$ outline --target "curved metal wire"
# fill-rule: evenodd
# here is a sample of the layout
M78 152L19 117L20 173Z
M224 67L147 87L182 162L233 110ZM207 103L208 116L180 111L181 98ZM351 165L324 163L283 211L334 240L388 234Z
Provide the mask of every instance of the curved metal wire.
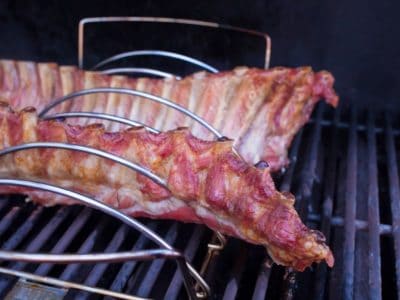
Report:
M110 75L117 74L133 74L137 73L142 74L148 74L157 76L165 78L174 78L180 81L181 77L173 74L155 69L147 68L112 68L110 69L109 69L98 71L102 74Z
M117 263L132 260L150 260L162 258L171 259L181 258L183 254L175 250L163 249L149 249L147 250L141 250L133 252L125 251L126 252L104 253L78 254L62 254L40 253L30 253L11 251L6 251L0 250L0 260L19 261L31 263L49 263L58 264L81 263Z
M105 158L113 161L122 165L147 177L152 180L159 185L168 190L167 182L147 169L137 164L110 153L90 147L73 144L60 143L54 142L35 142L33 143L28 143L10 147L0 150L0 156L24 150L39 148L48 148L70 150L82 152L95 155L99 157Z
M130 57L143 56L158 56L170 58L186 62L200 67L204 69L213 73L218 73L219 71L215 68L211 66L200 60L179 53L168 51L158 50L154 50L148 49L150 50L140 50L125 52L112 56L102 61L94 66L91 70L95 70L109 63L126 58Z
M100 295L112 297L114 299L139 300L148 300L145 298L137 297L108 290L101 288L84 285L69 281L52 278L53 277L42 276L26 272L14 270L2 267L0 267L0 273L21 278L32 281L37 282L43 283L49 285L58 286L64 289L76 289L88 292L100 294Z
M51 101L39 114L40 119L49 111L56 106L64 102L80 96L99 93L112 93L125 94L133 96L137 96L165 105L178 111L193 119L199 123L204 127L210 131L218 138L222 138L223 136L220 132L204 120L195 114L183 107L167 99L160 97L147 93L135 90L120 88L95 88L91 89L88 89L75 92Z
M48 115L42 116L42 119L49 120L54 119L67 118L82 117L97 119L101 119L119 123L130 126L135 127L143 127L147 130L153 133L160 133L160 131L151 127L148 126L141 122L133 121L129 119L109 114L92 112L65 112L63 113L57 113L52 115Z
M187 19L172 18L162 17L149 17L127 16L122 16L118 17L97 17L85 18L81 20L79 24L78 43L78 61L80 68L83 68L84 60L84 29L87 24L99 23L122 22L141 22L164 23L171 23L198 26L227 30L239 32L260 37L265 40L265 44L264 67L268 68L270 64L271 48L271 40L268 34L261 32L244 28L229 25L197 20Z
M25 187L54 193L63 196L71 198L77 201L99 210L115 218L141 232L148 238L160 246L171 251L175 251L172 246L171 246L158 235L141 223L131 218L110 206L94 199L79 193L75 192L56 186L41 182L17 179L0 178L0 185ZM196 298L194 289L190 282L190 276L192 276L198 284L200 284L204 291L209 294L210 290L207 284L194 268L186 261L181 254L180 257L176 257L179 268L180 267L184 280L185 285L189 294L193 299ZM20 256L21 253L15 253L16 257ZM26 259L31 254L24 254ZM33 259L35 255L41 256L40 254L33 254ZM54 257L47 258L51 261ZM0 152L0 156L5 154Z

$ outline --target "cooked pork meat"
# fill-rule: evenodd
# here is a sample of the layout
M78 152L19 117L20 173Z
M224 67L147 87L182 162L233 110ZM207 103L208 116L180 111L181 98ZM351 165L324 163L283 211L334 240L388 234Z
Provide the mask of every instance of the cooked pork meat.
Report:
M267 70L240 67L230 71L213 74L202 72L186 77L181 80L172 79L130 78L122 76L107 76L96 72L84 71L72 66L61 66L51 63L39 63L5 60L0 60L0 99L7 102L16 109L32 106L40 111L50 100L78 90L99 87L111 87L136 89L169 99L194 112L212 125L224 135L234 140L234 147L249 164L264 160L270 164L271 171L279 170L287 164L287 151L295 134L307 121L316 103L323 98L334 107L339 100L333 89L334 79L329 72L323 71L315 73L310 67L290 68L279 67ZM187 125L196 137L210 140L214 136L204 128L179 112L142 98L116 94L96 94L78 98L71 102L65 102L50 112L84 111L104 112L132 119L164 131ZM104 122L108 130L120 130L121 124ZM69 120L84 126L88 120Z
M314 262L325 260L330 267L334 264L334 258L321 233L307 228L302 222L293 206L294 200L293 195L277 191L270 176L270 170L264 163L263 168L258 168L246 162L232 150L233 141L204 141L193 136L188 129L180 129L154 134L142 128L132 128L115 132L107 132L102 125L97 124L87 126L69 125L63 122L38 120L35 109L29 108L16 113L4 103L0 107L0 149L20 144L38 141L68 143L88 146L111 153L140 164L167 181L167 189L123 166L90 154L61 149L34 149L17 152L0 157L0 177L21 178L47 182L91 195L131 216L145 216L153 218L164 218L205 224L214 230L243 239L251 243L264 245L272 258L278 263L299 270L303 270ZM22 193L27 195L34 201L44 205L71 204L72 200L45 192L18 187L0 187L0 193Z

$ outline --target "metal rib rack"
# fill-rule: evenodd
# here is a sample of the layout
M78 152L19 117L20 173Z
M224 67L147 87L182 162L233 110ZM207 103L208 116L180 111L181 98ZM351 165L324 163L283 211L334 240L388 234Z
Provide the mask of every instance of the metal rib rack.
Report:
M78 250L78 254L62 254L66 242L59 241L51 253L28 253L38 251L40 247L28 248L26 253L13 251L7 249L0 251L0 259L19 263L14 264L12 268L0 268L0 273L12 275L29 280L65 288L77 289L123 299L137 299L124 294L94 287L97 280L94 272L84 284L78 284L70 281L71 266L77 263L98 263L95 269L104 268L104 263L116 263L125 261L127 266L132 270L132 261L143 260L171 259L176 261L187 292L191 299L208 297L210 293L209 287L202 277L195 270L186 259L193 259L193 254L180 252L176 250L165 240L144 225L136 221L113 208L94 199L67 189L40 182L8 178L0 178L0 185L17 186L46 191L68 197L117 219L136 230L162 248L141 250L135 244L134 251L116 252L112 244L106 248L107 253L83 254L91 249L84 247ZM69 112L46 115L52 108L66 101L70 101L84 95L104 93L115 93L141 97L142 99L159 103L186 115L199 123L215 135L218 139L223 138L222 134L197 115L172 101L150 94L135 90L115 88L103 88L99 87L75 92L52 101L38 114L41 119L89 118L100 119L124 124L130 126L142 126L151 132L158 133L159 131L142 123L113 115L91 112ZM29 149L52 148L83 152L116 162L146 176L162 187L168 189L164 179L160 178L149 170L112 154L92 148L72 144L52 143L30 143L4 149L0 152L0 157L12 153ZM268 35L235 27L213 23L163 18L120 17L122 18L97 18L85 19L80 22L79 33L79 65L83 67L84 27L86 23L113 22L156 22L179 23L190 25L222 28L228 30L239 31L263 37L266 41L265 64L269 65L270 43ZM97 69L117 60L134 56L161 56L177 60L181 60L213 72L218 72L217 69L197 59L174 52L155 50L139 50L115 55L97 64L93 69ZM100 71L104 74L122 74L141 73L164 77L174 77L179 80L180 77L164 71L147 68L115 68ZM201 273L205 273L208 265L214 255L225 246L225 238L217 232L208 246L209 250L201 267ZM51 264L70 264L62 274L60 279L44 276L49 270ZM42 263L35 274L19 270L27 263ZM142 285L138 292L140 294L149 294L149 285ZM179 288L169 288L168 294L177 296ZM120 228L115 237L122 235L126 228ZM174 280L180 287L180 278L175 275ZM155 268L160 269L160 262L156 262ZM87 219L89 214L85 214L82 218ZM83 226L81 221L78 225L73 224L78 227ZM146 275L144 280L150 276L152 272ZM157 279L153 277L149 281L153 282Z
M234 239L224 240L202 226L165 221L140 220L146 227L159 235L172 249L169 253L186 259L202 276L210 286L212 299L293 299L302 298L325 299L380 298L387 299L400 298L400 191L398 167L399 160L400 126L397 116L387 113L383 115L373 110L361 111L353 104L348 111L343 103L336 111L321 103L313 115L312 119L295 137L289 155L291 163L285 173L276 178L278 188L295 194L297 201L296 207L309 227L322 230L333 250L336 261L333 270L322 264L300 273L293 273L279 266L273 265L266 257L264 248L250 245ZM76 299L92 299L95 285L104 293L118 292L123 294L109 294L109 298L118 296L128 299L134 299L134 295L159 299L181 299L186 297L182 275L179 268L172 262L165 260L153 260L144 262L131 260L111 264L103 261L95 264L72 263L67 265L55 265L48 262L60 256L48 256L39 263L28 264L23 253L75 253L79 256L69 258L87 258L86 253L101 253L100 259L110 259L118 251L132 256L153 246L145 236L108 216L91 209L76 206L45 208L26 203L20 198L11 197L0 200L0 246L3 251L18 251L18 261L2 261L0 272L32 278L15 282L15 277L0 276L0 298L34 284L38 276L50 277L69 282L69 288L55 291ZM50 115L43 114L43 118L91 117L120 122L129 126L144 125L131 120L121 119L97 113L79 112L69 112ZM83 49L83 25L87 22L81 22L80 45ZM168 76L178 76L167 72L153 75ZM83 50L80 50L80 63L84 64ZM124 21L120 17L109 21ZM118 70L123 73L137 70ZM143 21L156 21L153 17ZM191 288L197 288L192 281ZM132 18L139 21L144 18ZM223 252L214 251L223 248Z

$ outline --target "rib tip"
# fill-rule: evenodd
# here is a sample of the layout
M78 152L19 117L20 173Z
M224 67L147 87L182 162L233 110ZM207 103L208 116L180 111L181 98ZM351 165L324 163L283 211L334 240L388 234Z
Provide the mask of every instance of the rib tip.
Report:
M326 262L329 267L332 268L334 265L335 260L333 254L331 250L329 250L327 255L325 259Z

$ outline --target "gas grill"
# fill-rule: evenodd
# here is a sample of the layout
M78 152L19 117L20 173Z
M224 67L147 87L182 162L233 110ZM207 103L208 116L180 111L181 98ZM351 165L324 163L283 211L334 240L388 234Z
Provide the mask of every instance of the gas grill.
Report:
M128 299L139 297L161 299L185 299L192 288L192 297L202 298L206 296L200 287L202 280L190 280L191 266L200 274L209 287L209 299L347 299L356 298L387 299L400 298L400 215L398 165L400 125L396 113L386 112L381 113L355 105L348 107L343 103L335 110L322 103L318 105L311 119L294 139L289 153L290 164L286 170L274 178L280 191L291 191L296 197L296 209L308 226L322 231L335 256L335 265L332 270L322 263L300 273L272 264L262 247L254 246L232 238L227 239L203 226L167 221L139 219L146 228L160 236L171 248L159 249L146 232L135 230L141 225L124 223L110 210L105 214L94 209L107 210L92 204L87 207L79 206L46 208L25 202L22 196L4 197L0 203L0 246L2 251L17 251L11 256L0 255L0 297L8 299L26 299L33 296L39 299L96 299L102 297ZM119 67L107 73L136 72L151 72L155 75L170 76L175 72L146 69L135 70ZM266 41L265 66L269 66L270 40L267 36L250 30ZM81 25L79 64L83 68L83 30ZM53 257L49 255L33 257L22 256L22 253L52 253ZM77 253L74 257L63 256L68 264L59 264L63 253ZM88 253L97 253L96 263L87 263L95 257ZM222 29L235 30L240 29L223 25ZM185 55L184 59L193 62L193 58ZM190 20L177 20L181 23L194 22ZM208 25L204 21L196 25ZM87 205L90 199L83 199Z

